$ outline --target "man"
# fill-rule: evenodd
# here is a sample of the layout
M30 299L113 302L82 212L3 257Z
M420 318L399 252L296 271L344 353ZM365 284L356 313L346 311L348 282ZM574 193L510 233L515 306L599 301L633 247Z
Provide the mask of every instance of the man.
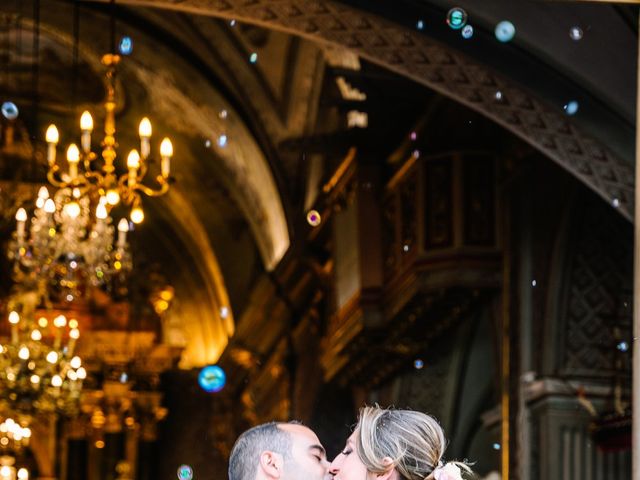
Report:
M229 463L229 480L328 480L332 477L328 473L329 464L326 458L326 452L314 432L301 424L271 422L254 427L243 433L237 440L231 452Z

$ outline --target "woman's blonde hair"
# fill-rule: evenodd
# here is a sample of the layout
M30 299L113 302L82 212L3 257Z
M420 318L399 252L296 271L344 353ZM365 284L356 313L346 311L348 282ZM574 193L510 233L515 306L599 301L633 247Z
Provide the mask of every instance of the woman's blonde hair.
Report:
M356 451L368 471L377 474L387 473L393 466L404 480L430 480L435 469L442 465L442 457L447 444L443 430L435 418L420 412L407 410L382 409L377 407L362 407L356 429ZM455 463L464 470L468 470L465 464Z

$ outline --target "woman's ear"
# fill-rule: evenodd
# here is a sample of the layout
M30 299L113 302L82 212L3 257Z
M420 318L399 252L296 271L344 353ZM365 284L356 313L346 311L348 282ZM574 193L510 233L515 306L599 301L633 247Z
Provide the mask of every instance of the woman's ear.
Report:
M284 463L282 455L271 451L264 451L260 456L258 469L263 474L258 476L258 478L275 479L281 478L283 474L283 467Z
M399 476L393 464L393 460L389 457L385 457L382 462L387 469L384 473L378 474L375 475L375 480L398 480Z

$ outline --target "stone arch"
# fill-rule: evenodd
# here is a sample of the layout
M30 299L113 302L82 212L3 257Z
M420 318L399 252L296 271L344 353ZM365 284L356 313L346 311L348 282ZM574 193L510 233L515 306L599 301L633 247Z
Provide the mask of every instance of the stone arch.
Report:
M250 2L242 0L185 0L178 3L171 0L120 0L124 4L149 6L237 20L298 35L320 43L346 47L363 58L409 78L461 103L493 120L543 153L594 191L609 203L613 202L623 216L629 220L633 219L634 185L633 165L614 154L608 147L588 135L559 112L554 111L544 100L530 93L511 80L498 74L475 60L427 36L370 13L334 1L312 2L304 0L254 0ZM502 92L504 101L496 104L494 95L497 89Z

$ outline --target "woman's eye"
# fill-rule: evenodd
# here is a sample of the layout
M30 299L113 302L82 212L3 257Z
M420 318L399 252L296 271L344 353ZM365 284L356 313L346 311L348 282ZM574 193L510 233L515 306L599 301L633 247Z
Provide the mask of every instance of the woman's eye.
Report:
M349 448L347 448L341 452L342 454L346 456L350 454L351 452L352 454L352 450Z

